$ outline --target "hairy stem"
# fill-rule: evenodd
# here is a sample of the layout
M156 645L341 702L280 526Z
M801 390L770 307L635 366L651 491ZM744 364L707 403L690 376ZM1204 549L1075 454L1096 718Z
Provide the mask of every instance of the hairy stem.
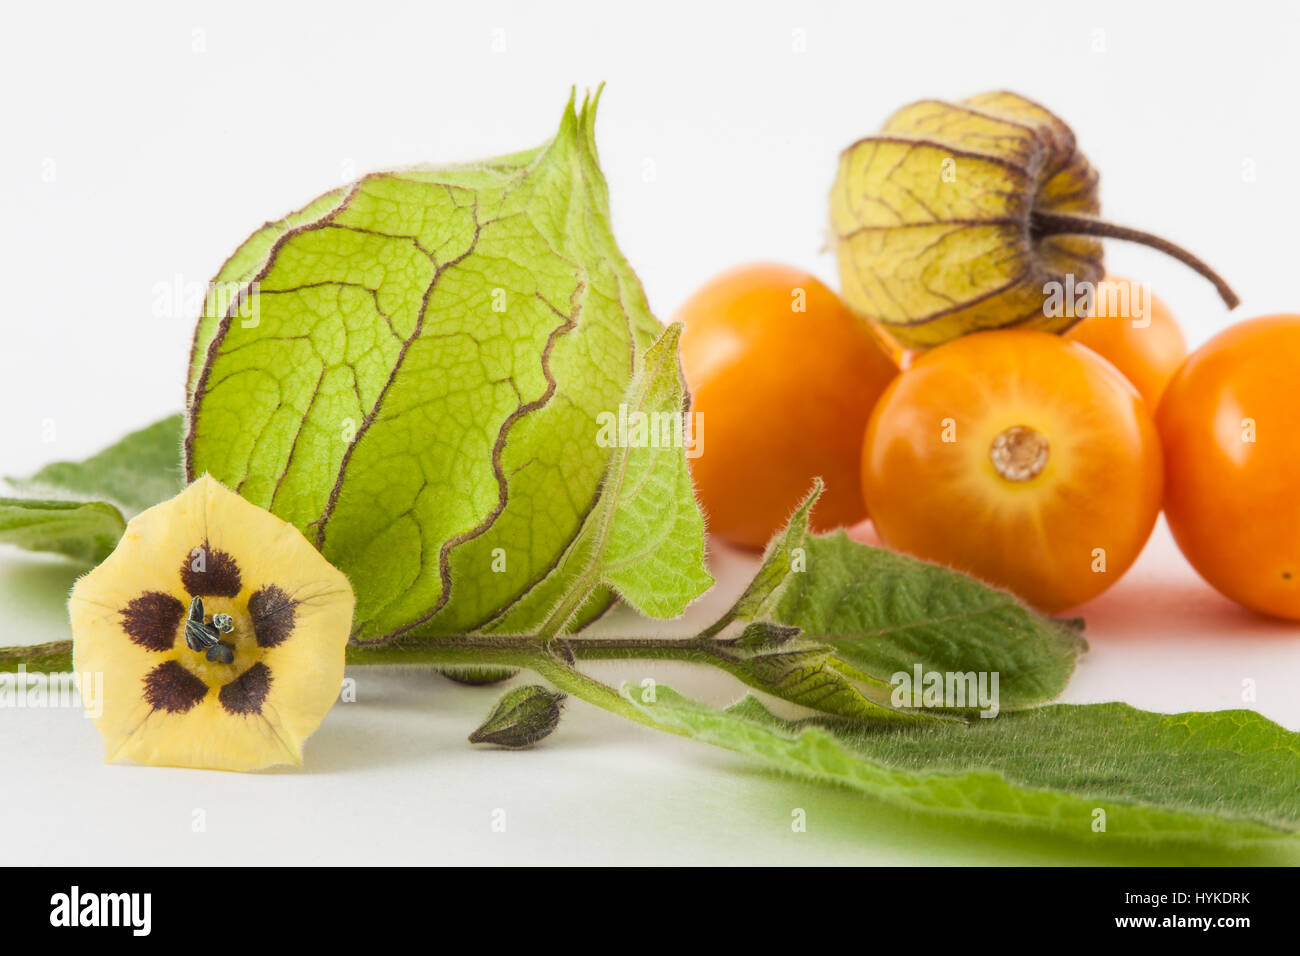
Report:
M654 722L612 687L586 675L543 651L528 666L559 689L587 702L630 720L658 730L668 729ZM674 730L670 732L686 735L684 731Z
M492 637L459 636L446 638L398 641L381 645L349 645L346 650L347 665L368 666L492 666L521 667L530 666L533 657L542 646L539 639L531 637ZM60 641L46 644L0 648L0 672L14 672L21 666L29 672L64 672L72 670L72 641Z
M405 638L382 644L350 644L346 649L346 661L349 666L442 666L453 665L477 667L528 667L543 643L536 637L464 636L430 638Z
M72 667L72 641L66 640L37 645L0 648L0 673L15 672L20 666L32 673L62 673L70 671Z
M537 653L544 647L544 639L531 636L465 636L406 638L384 644L348 645L345 657L349 666L474 666L533 667ZM719 654L711 648L711 642L700 638L594 638L567 635L562 641L577 660L666 660L705 664L719 664ZM46 644L0 648L0 672L14 672L21 664L29 673L71 671L72 641L59 641Z
M543 639L529 636L460 636L452 637L409 639L382 645L349 645L345 656L349 666L505 666L531 669L565 692L625 718L662 730L612 687L583 674L551 653ZM710 654L701 649L696 639L640 639L562 638L559 645L580 659L672 659L708 663L715 662ZM61 641L38 645L0 648L0 673L17 671L20 666L29 673L69 672L72 668L72 641Z

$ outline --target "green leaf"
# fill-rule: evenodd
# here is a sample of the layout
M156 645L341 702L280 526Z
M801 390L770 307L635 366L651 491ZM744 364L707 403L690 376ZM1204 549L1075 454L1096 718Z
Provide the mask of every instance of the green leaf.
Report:
M641 413L650 424L650 444L616 443L606 473L606 491L593 521L589 521L583 537L592 537L600 582L615 588L624 601L643 613L656 617L674 617L714 583L704 566L704 528L681 443L686 406L678 353L681 324L673 324L644 356L624 403L631 413ZM653 422L668 422L666 430L659 431Z
M785 528L768 543L758 570L742 594L728 611L703 633L718 634L734 621L754 621L774 614L777 599L806 558L802 548L809 533L809 519L812 508L824 489L824 484L820 478L815 478L813 487L791 517Z
M57 462L49 464L30 477L5 479L13 488L31 497L0 497L0 541L34 551L58 553L78 561L97 564L111 553L123 532L126 518L178 493L183 486L180 457L183 416L174 415L128 435L115 444L81 462Z
M801 628L767 623L775 614L780 595L805 566L810 513L825 484L817 477L811 490L793 514L785 529L769 542L757 572L733 606L699 636L710 660L749 686L785 700L832 715L855 719L895 720L916 719L887 707L888 686L844 665L832 656L833 645L795 639ZM738 638L726 639L719 636L734 622L751 622Z
M622 695L657 726L760 759L779 771L856 790L874 799L923 814L948 816L968 821L1037 828L1080 839L1166 840L1220 845L1292 839L1300 828L1300 737L1249 710L1161 715L1118 704L1052 706L969 721L916 721L904 723L839 722L831 725L780 720L750 696L723 712L689 700L660 685L652 702L629 684ZM1104 812L1104 833L1093 831L1099 810Z
M629 605L653 617L670 617L681 613L690 602L712 586L713 580L704 566L704 524L695 497L682 442L687 403L678 354L681 325L674 323L645 355L629 393L627 405L648 417L650 445L616 445L605 478L611 494L604 496L608 524L598 530L603 537L600 566L602 583L612 586Z
M97 564L113 551L125 527L125 520L116 507L105 502L79 502L30 499L0 498L0 542L14 545L28 550L58 553L78 561Z
M1052 699L1063 689L1084 646L1075 626L1042 617L1011 596L960 573L854 542L841 532L821 537L809 534L807 518L823 486L817 481L782 533L773 538L753 579L731 608L700 636L717 636L735 622L763 621L800 630L805 640L824 646L827 652L815 674L805 675L820 691L796 698L780 688L802 688L795 675L786 675L773 689L750 669L727 668L751 686L837 715L880 717L880 706L891 706L891 679L901 671L912 677L918 664L925 673L999 673L999 706L1014 709Z
M373 174L252 238L222 273L242 287L218 322L200 321L187 450L189 475L206 472L301 529L352 582L358 599L353 633L362 640L494 630L507 616L517 634L540 628L560 601L581 600L566 625L580 626L610 604L608 579L651 613L676 606L706 578L677 562L694 502L675 455L633 456L627 467L639 489L617 487L606 477L613 455L597 441L599 415L617 411L636 375L647 377L646 401L669 401L662 359L649 353L662 331L610 231L607 189L594 152L594 100L577 109L571 99L554 140L539 149L473 165ZM635 554L623 530L609 540L596 585L577 541L614 495L637 490L654 500L666 490L689 499L645 529L665 534L656 548ZM664 596L652 601L644 564L674 569ZM637 517L620 506L619 528Z
M111 446L82 462L57 462L47 465L27 479L8 478L8 482L20 491L41 494L56 493L59 497L113 502L129 516L177 495L185 485L181 464L181 440L184 426L182 415L176 414L130 434Z
M841 531L827 536L808 536L803 542L807 570L790 573L768 618L775 623L799 627L809 639L832 645L837 667L875 694L884 693L896 673L912 675L918 664L925 673L999 674L999 707L1009 710L1027 707L1055 698L1064 688L1085 645L1075 624L1045 618L1012 596L963 574L902 555L856 543Z
M712 661L748 685L788 701L833 715L857 719L892 720L921 719L917 716L889 709L869 699L836 665L831 646L800 639L798 629L759 622L749 624L738 638L713 638L702 646L712 650Z

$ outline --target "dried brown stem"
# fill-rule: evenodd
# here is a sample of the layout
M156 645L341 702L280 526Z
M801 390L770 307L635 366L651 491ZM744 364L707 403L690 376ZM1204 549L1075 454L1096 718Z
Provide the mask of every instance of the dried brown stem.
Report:
M1236 308L1240 300L1224 279L1202 260L1176 244L1148 232L1117 225L1083 215L1079 215L1034 211L1030 220L1030 232L1035 239L1055 235L1084 235L1102 238L1112 238L1135 242L1157 249L1182 262L1213 283L1219 294L1229 309Z

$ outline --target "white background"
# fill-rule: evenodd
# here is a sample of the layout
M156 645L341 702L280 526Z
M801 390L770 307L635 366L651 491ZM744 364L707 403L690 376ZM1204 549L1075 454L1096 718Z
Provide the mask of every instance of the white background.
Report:
M906 101L1008 88L1043 102L1072 124L1101 177L1107 218L1160 232L1211 260L1243 296L1242 316L1300 307L1294 287L1300 134L1294 111L1300 7L1284 4L999 4L746 4L226 3L26 4L8 6L0 32L0 474L23 474L54 458L78 458L180 407L195 304L185 301L254 227L363 172L400 165L479 158L533 146L552 134L570 87L607 82L597 129L618 238L662 319L715 271L764 258L803 266L836 284L825 242L826 201L838 151ZM554 738L530 754L477 752L463 740L496 697L429 676L358 673L360 701L336 707L308 747L305 771L248 775L104 766L94 727L75 711L0 712L0 824L7 862L995 862L1138 860L1102 843L1021 843L908 819L852 796L758 773L737 757L627 725L576 702ZM1242 679L1258 681L1258 710L1300 730L1300 629L1244 613L1198 582L1160 526L1140 564L1112 591L1085 609L1092 646L1065 699L1123 700L1162 711L1239 706ZM76 569L0 550L0 598L7 644L66 637L60 601ZM1110 269L1150 281L1197 344L1232 320L1206 282L1159 254L1113 242L1107 251ZM724 701L736 688L698 674L659 670L684 690ZM719 547L715 556L724 592L744 575L744 559ZM792 808L808 810L808 833L791 833ZM507 832L490 832L495 809L507 810ZM206 833L191 829L196 808L206 811Z

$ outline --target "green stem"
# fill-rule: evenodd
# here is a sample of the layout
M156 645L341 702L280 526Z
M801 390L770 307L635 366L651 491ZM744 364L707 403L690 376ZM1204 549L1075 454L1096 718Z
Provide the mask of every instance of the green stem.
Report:
M361 666L481 666L528 667L542 646L539 639L530 637L492 637L458 636L434 640L406 641L372 645L349 645L346 650L346 664ZM46 644L0 648L0 672L15 672L21 666L29 672L66 672L72 670L72 641L60 641Z
M346 649L346 661L349 666L413 666L528 667L543 645L537 637L463 635L434 638L407 638L381 644L350 644Z
M684 638L594 638L575 636L563 638L577 660L655 660L707 664L717 664L719 655L711 649L710 642L700 637Z
M65 640L36 645L0 648L0 673L15 672L21 666L31 673L66 673L72 670L72 641Z
M568 624L589 599L598 582L594 564L577 580L575 584L552 610L538 628L538 633L544 638L550 638L562 634Z
M347 647L346 659L349 666L473 666L532 667L535 656L543 646L543 639L529 636L454 636L431 638L408 638L384 644L352 644ZM702 638L596 638L570 636L563 639L578 660L659 660L706 664L720 664L719 655ZM29 672L64 672L72 669L72 641L58 641L40 645L0 648L0 672L13 672L22 664Z
M675 730L659 725L643 713L613 688L580 672L543 651L527 666L552 683L558 689L627 719L661 731L665 730L682 735L686 735L684 731Z
M432 638L413 638L382 645L348 646L347 660L350 665L431 665L511 666L530 669L549 681L558 689L630 720L653 727L658 727L612 687L581 673L552 654L544 638L508 636L459 636ZM563 644L577 657L589 659L630 659L642 657L689 659L704 659L697 650L689 650L684 646L693 642L680 640L563 638Z
M532 670L564 692L630 720L663 730L614 688L576 670L578 661L609 660L627 661L638 660L673 661L716 667L752 687L783 696L764 673L756 672L724 642L704 635L687 638L611 638L574 635L549 639L538 636L484 635L462 635L435 637L406 637L383 644L349 644L345 652L348 666L396 666L440 668L499 668ZM14 672L21 666L31 673L72 671L70 640L37 646L0 648L0 672ZM878 681L839 662L835 665L857 681L863 697L882 708L882 714L891 713L886 688Z
M505 666L531 669L565 692L632 721L663 730L613 688L582 673L550 654L541 638L510 636L458 636L450 637L414 639L374 645L348 645L346 656L349 666ZM685 660L702 663L714 662L712 656L702 650L695 639L642 639L564 638L564 644L580 659L634 659ZM69 672L72 668L72 641L61 641L40 645L0 648L0 672L16 672L21 665L29 672Z

